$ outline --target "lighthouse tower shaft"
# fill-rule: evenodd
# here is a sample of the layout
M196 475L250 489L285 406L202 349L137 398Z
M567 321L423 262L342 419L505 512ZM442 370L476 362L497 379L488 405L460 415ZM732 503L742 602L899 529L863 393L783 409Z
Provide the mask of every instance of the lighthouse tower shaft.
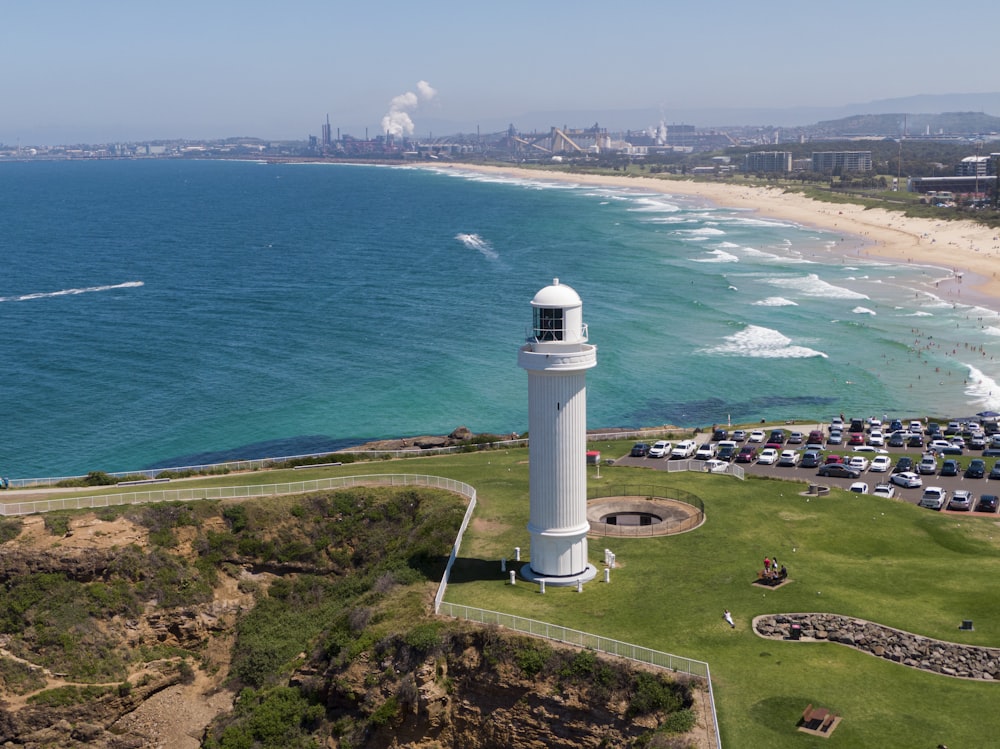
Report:
M587 330L582 321L582 305L574 290L555 284L540 291L532 302L535 323L519 353L519 365L528 372L530 489L530 575L553 582L591 579L594 568L588 565L587 535L589 528L586 511L586 371L596 365L596 347L587 343Z

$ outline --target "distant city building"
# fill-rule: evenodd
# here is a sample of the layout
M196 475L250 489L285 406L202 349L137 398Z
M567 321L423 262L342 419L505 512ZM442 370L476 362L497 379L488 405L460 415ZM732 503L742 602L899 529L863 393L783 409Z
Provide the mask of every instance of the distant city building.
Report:
M758 173L782 173L792 171L792 152L780 151L757 151L746 154L744 161L744 171Z
M865 172L872 171L872 151L826 151L812 153L812 171L833 173L858 172Z
M936 192L934 193L948 192L956 194L991 194L995 189L997 176L954 176L952 177L927 177L913 178L910 182L911 191L921 193Z
M329 121L329 116L327 116L327 120L322 126L322 133L321 137L322 145L327 147L331 146L333 142L330 122Z
M956 167L955 176L987 176L995 173L995 155L989 156L971 156L963 158Z

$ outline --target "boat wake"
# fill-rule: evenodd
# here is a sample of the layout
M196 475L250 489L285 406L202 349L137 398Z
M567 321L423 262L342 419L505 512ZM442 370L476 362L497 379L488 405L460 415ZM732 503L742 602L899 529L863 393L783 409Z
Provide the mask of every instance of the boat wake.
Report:
M140 287L144 286L144 282L140 281L131 281L119 284L78 288L65 289L52 292L40 292L16 296L0 297L0 302L14 302L82 294L86 293L110 291L119 289Z
M468 248L476 250L489 259L496 260L499 256L490 243L477 234L459 233L455 238Z

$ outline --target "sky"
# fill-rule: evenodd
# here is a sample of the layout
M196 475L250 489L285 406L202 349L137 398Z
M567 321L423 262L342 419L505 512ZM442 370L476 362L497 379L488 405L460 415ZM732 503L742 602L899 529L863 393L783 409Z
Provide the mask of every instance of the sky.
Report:
M768 3L674 0L504 2L289 0L208 0L155 3L150 0L0 0L0 144L42 145L242 136L296 140L318 135L328 114L335 133L375 136L405 113L416 137L447 134L432 128L492 132L512 123L522 130L556 126L587 127L609 110L649 110L674 123L671 113L701 108L827 106L923 94L994 92L1000 88L992 53L984 46L1000 23L1000 2L971 0L956 6L929 0L840 0L836 3L772 0ZM580 122L553 122L545 113L579 112ZM978 66L968 48L980 49ZM637 130L657 122L634 122Z

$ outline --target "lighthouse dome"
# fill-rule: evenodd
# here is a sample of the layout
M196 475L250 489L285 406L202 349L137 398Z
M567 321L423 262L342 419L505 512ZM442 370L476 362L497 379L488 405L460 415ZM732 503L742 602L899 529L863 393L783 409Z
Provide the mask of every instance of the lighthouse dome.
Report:
M566 309L582 306L582 300L572 287L560 284L557 277L552 284L538 291L531 302L532 306L538 308L557 308Z

